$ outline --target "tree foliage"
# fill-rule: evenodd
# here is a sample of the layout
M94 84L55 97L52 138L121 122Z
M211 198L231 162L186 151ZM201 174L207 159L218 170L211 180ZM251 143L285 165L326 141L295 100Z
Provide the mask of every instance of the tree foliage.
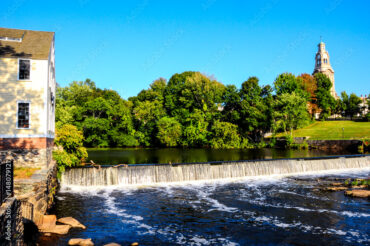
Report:
M238 133L238 126L228 122L223 122L217 121L213 124L212 129L212 137L210 141L210 144L212 148L239 148L240 146L240 137Z
M165 146L168 147L175 147L179 143L180 137L182 132L181 125L175 118L166 117L162 117L157 123L158 131L157 137L160 143Z
M335 98L331 95L330 90L332 86L332 84L329 78L324 74L320 73L316 73L314 76L317 84L317 88L315 92L317 100L317 104L318 106L321 110L320 118L324 120L330 116L335 110L336 105Z
M64 124L61 128L57 128L55 141L55 145L60 147L55 151L53 152L53 156L57 163L58 167L59 174L65 170L65 167L71 167L80 164L83 159L87 157L87 152L83 145L83 140L84 138L82 132L77 129L77 127L69 124Z
M312 105L318 105L322 111L328 115L334 112L344 112L348 115L354 115L358 110L356 106L358 101L354 95L348 96L342 95L343 100L334 101L330 94L331 81L323 74L318 74L314 76L303 74L297 77L290 73L284 73L278 76L274 82L274 87L260 85L258 77L249 77L239 88L234 85L224 85L218 81L199 72L188 71L179 74L175 74L167 81L163 77L152 82L148 89L141 90L139 94L125 101L116 91L98 88L93 81L88 79L84 81L75 81L65 87L57 87L56 121L57 126L60 130L65 126L74 125L83 135L83 144L87 147L123 147L136 146L199 147L230 148L249 147L262 141L264 135L269 132L288 131L304 126L310 121L308 110L313 115ZM68 165L73 165L73 159Z

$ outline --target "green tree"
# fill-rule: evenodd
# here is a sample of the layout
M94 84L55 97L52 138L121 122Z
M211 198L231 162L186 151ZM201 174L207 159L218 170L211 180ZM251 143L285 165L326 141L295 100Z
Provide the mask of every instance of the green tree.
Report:
M223 116L223 120L226 121L230 122L234 124L238 124L241 117L240 114L240 107L241 99L239 91L235 85L227 85L223 97L223 104L224 104L222 112Z
M347 107L346 114L350 116L352 120L353 117L361 112L361 110L360 106L361 100L356 94L352 93L351 94L349 98Z
M317 88L315 92L317 100L317 104L320 109L321 109L320 118L324 120L328 118L335 110L336 105L335 98L331 95L330 90L332 86L332 84L329 78L324 74L320 73L316 73L314 76L317 84Z
M248 136L255 142L259 142L263 136L266 131L270 130L272 121L271 120L271 115L272 111L269 111L269 106L266 99L270 96L271 92L271 88L261 88L258 84L259 81L257 77L251 77L243 83L240 92L240 111L239 109L240 118L239 123L240 131Z
M295 92L298 95L307 99L309 98L308 93L304 90L305 86L302 78L301 77L297 77L294 75L290 73L285 73L281 74L275 79L274 84L276 94L279 95L286 93L291 93Z
M166 146L167 147L174 147L178 145L182 133L181 124L174 118L166 117L162 117L164 118L159 119L157 123L158 131L157 137L159 141L161 144Z
M305 126L309 123L309 116L307 110L307 100L294 92L292 93L284 93L277 96L276 101L274 114L276 129L282 129L285 133L287 130L292 132L294 129Z
M58 170L59 174L65 171L65 167L72 167L80 164L83 159L87 157L87 152L83 145L83 136L82 132L78 130L75 126L68 124L64 124L61 128L57 128L56 131L55 145L60 147L55 151L53 152L53 156L58 166Z
M183 132L183 137L182 144L183 146L200 147L207 145L208 141L207 139L209 134L208 129L208 123L205 119L205 115L204 114L201 110L195 109L195 111L189 115L189 117L186 121Z
M217 81L209 79L208 77L198 72L185 72L180 74L176 74L171 77L164 92L165 98L165 105L168 115L175 117L181 121L188 118L190 113L191 113L196 109L203 111L208 119L222 116L217 109L222 104L222 97L225 90L225 86Z
M240 146L240 141L241 139L239 134L238 133L238 126L228 122L225 122L215 121L212 127L212 137L210 141L210 144L212 148L239 148Z

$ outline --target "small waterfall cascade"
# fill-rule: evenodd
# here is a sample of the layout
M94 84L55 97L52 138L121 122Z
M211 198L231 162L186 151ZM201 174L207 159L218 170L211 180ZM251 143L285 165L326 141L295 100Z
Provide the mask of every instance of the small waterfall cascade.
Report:
M300 159L283 159L229 162L209 163L179 164L168 165L164 164L121 166L115 167L100 167L102 168L90 167L73 168L65 171L62 176L62 186L85 186L134 185L147 185L159 183L178 182L219 179L238 178L253 176L284 175L331 170L361 168L370 168L370 156L358 156L356 157L348 157Z

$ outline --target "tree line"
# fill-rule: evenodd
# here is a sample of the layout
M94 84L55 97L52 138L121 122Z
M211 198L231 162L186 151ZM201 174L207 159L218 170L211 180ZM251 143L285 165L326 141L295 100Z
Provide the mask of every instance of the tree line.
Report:
M261 144L266 133L290 132L295 129L308 125L313 120L315 113L320 113L320 119L324 120L332 114L339 114L353 116L360 112L360 99L354 94L348 95L343 91L341 99L337 100L330 95L331 82L329 78L320 73L314 75L304 74L297 76L290 73L282 73L275 79L273 87L266 85L260 85L258 77L250 77L238 88L234 85L225 85L215 79L198 72L187 71L179 74L175 74L167 81L162 78L155 80L148 89L142 90L138 95L125 100L114 90L97 88L95 83L88 79L84 81L74 81L67 86L57 88L56 107L56 127L61 128L67 125L73 125L83 133L85 147L109 147L156 146L177 147L246 148L256 147Z

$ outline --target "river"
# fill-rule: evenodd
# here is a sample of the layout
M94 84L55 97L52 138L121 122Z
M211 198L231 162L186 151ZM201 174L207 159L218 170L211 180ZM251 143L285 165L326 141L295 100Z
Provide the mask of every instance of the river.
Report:
M308 157L316 157L334 155L338 155L338 152L331 150L286 150L265 148L263 149L217 149L195 148L184 149L180 148L125 148L121 149L88 149L88 156L87 163L91 160L98 164L106 164L110 165L123 164L159 163L181 163L200 162L223 161L234 161L243 160L264 159L293 158ZM350 152L342 152L339 154L353 154Z
M341 170L325 170L303 174L254 176L235 179L213 180L203 180L175 183L163 183L147 185L107 185L99 186L69 185L62 182L62 186L56 197L56 203L51 213L56 214L58 218L72 216L85 225L87 229L71 229L69 234L65 236L42 237L39 245L66 245L70 238L91 238L96 245L102 245L112 242L127 246L136 241L141 245L356 245L365 245L369 243L370 224L368 222L370 217L368 200L343 196L344 192L332 192L322 191L318 185L348 178L368 178L370 174L369 164L365 160L365 168L352 168ZM202 150L188 150L184 152L177 149L126 149L124 150L89 150L89 157L97 163L104 164L139 163L197 162L206 158L210 161L222 159L227 160L321 156L326 153L318 151L280 151L264 149L256 152L244 151L232 151ZM273 162L275 172L277 167L291 169L283 160L263 162L264 170ZM111 170L119 174L127 167L119 167L121 171L116 168L102 168L106 171ZM160 155L164 153L173 153L168 157ZM164 168L177 169L165 164ZM213 159L212 154L218 155L217 159ZM90 173L100 169L89 169ZM211 170L220 166L210 166ZM353 160L351 164L358 165ZM241 163L237 165L251 165Z

